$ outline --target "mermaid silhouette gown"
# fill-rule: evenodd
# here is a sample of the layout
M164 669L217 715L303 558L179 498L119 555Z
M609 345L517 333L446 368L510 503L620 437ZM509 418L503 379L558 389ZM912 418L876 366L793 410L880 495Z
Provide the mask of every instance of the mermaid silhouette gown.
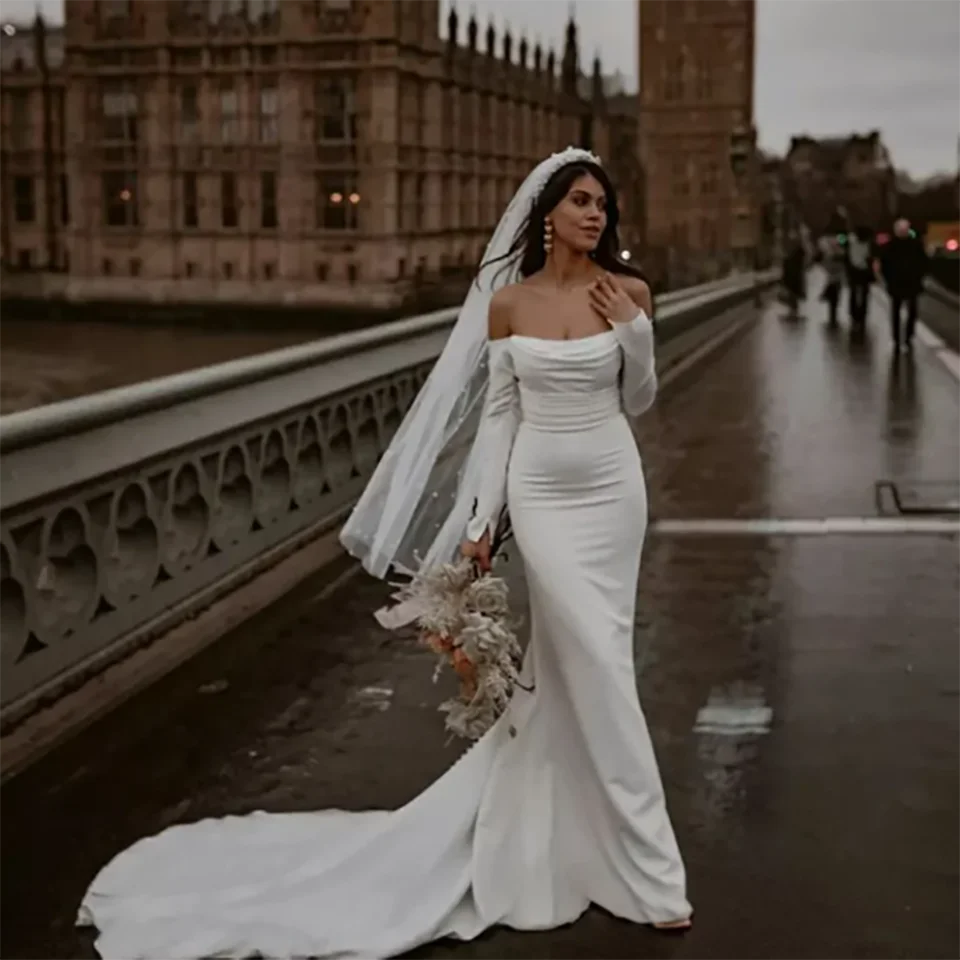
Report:
M446 936L469 940L496 923L524 930L548 929L573 921L592 903L640 924L688 917L684 868L668 816L653 750L636 691L633 652L635 594L648 508L641 465L625 413L638 414L651 404L656 390L651 323L642 312L633 322L585 339L557 341L518 336L490 343L490 382L481 430L492 454L470 537L478 538L506 497L529 585L531 638L523 671L534 693L517 692L507 714L439 779L399 811L256 813L172 827L125 850L100 872L84 897L77 923L99 927L98 952L106 958L299 957L382 958Z

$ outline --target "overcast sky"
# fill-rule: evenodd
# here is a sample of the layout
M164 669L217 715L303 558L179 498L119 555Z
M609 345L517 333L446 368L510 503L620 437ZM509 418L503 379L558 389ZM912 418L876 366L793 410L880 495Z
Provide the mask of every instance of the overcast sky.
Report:
M792 134L835 135L881 128L896 165L917 177L956 169L960 124L960 5L953 0L759 0L757 17L756 118L762 146L783 153ZM606 72L620 70L635 90L637 69L636 3L629 0L462 0L457 5L463 16L474 10L483 28L492 16L499 31L508 21L516 34L525 30L530 38L561 48L565 23L574 8L579 27L581 57L588 63L598 51ZM1 0L4 17L32 16L38 6L56 19L62 19L62 0ZM443 0L444 21L449 0Z

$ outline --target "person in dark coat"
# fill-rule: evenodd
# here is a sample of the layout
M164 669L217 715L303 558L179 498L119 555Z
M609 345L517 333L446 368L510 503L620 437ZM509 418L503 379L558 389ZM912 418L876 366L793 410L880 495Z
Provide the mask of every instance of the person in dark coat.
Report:
M868 228L861 226L847 234L846 253L847 275L849 294L849 310L852 330L861 333L865 330L868 318L870 287L875 278L874 273L874 241L873 232Z
M806 261L805 251L801 239L797 236L791 236L788 241L782 266L782 286L791 315L795 315L798 311L799 305L805 297Z
M845 264L843 247L835 237L823 237L820 243L820 257L825 276L825 284L821 297L828 305L829 314L828 321L831 326L837 326L837 314L845 271Z
M918 299L927 269L927 256L922 242L913 231L908 220L899 218L894 225L894 235L881 251L881 271L891 302L891 330L894 348L911 349L918 313ZM901 316L904 303L907 307L907 323L901 341Z

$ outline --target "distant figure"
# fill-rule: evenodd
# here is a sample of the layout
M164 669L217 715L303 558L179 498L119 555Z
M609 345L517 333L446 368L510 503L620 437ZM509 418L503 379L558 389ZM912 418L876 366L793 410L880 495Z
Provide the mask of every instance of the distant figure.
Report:
M827 236L820 243L820 259L826 275L826 282L821 297L828 304L829 314L829 324L834 327L837 323L837 314L846 266L843 248L835 236Z
M847 273L849 289L849 309L852 331L863 332L867 324L870 287L875 278L873 267L874 252L872 231L864 227L859 227L847 235Z
M912 343L918 312L918 297L921 291L927 268L927 256L922 242L911 229L910 222L902 217L894 223L894 235L882 250L880 261L882 274L891 302L891 330L894 349L912 350ZM904 302L907 306L907 322L902 341L901 339L901 313Z
M782 286L790 316L797 316L799 311L799 304L805 297L805 287L806 257L804 248L799 236L794 235L789 238L782 266Z

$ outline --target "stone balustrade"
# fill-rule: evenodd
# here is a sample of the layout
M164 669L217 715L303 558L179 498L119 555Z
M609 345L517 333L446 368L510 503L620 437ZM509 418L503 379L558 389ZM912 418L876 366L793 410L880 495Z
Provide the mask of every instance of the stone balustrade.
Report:
M443 347L457 310L446 310L263 355L0 417L0 624L2 628L2 726L6 732L39 707L54 700L343 521ZM745 275L666 295L658 302L658 335L664 344L749 298L773 277Z

